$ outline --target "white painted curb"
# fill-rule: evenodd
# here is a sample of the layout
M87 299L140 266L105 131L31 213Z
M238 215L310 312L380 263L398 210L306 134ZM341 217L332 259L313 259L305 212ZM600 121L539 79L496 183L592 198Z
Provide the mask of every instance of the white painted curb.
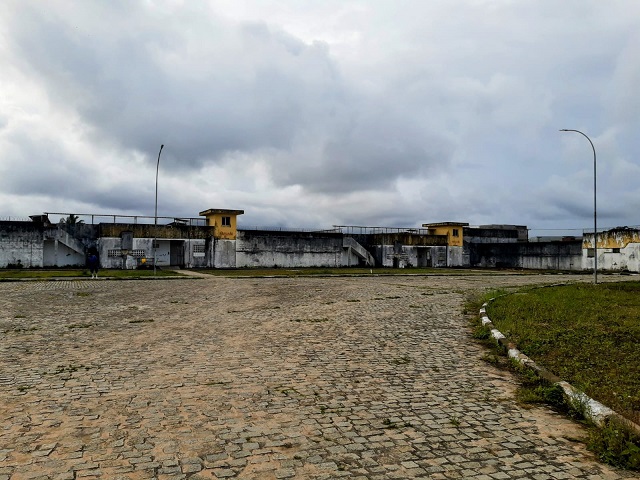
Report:
M559 385L563 390L570 403L575 407L584 413L585 417L599 427L603 427L609 418L613 417L625 423L640 433L640 426L626 418L580 391L567 382L562 380L554 383L554 385ZM514 347L506 347L508 357L512 358L520 364L526 367L540 372L542 369L534 361ZM498 330L497 330L486 313L486 308L490 302L496 299L492 298L483 304L480 310L480 317L483 326L488 326L491 330L491 335L499 345L502 345L499 340L507 338Z

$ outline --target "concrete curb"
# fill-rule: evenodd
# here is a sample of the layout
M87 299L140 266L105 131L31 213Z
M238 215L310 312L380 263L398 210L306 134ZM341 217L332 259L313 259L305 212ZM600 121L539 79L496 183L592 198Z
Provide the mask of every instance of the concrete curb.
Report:
M604 427L610 419L614 419L626 425L640 435L640 426L601 403L591 398L585 394L543 367L538 365L531 359L517 349L516 345L510 342L495 326L487 315L486 308L490 302L500 297L495 297L490 299L483 304L479 312L482 325L490 329L492 337L498 345L505 349L509 358L512 358L521 365L525 367L533 370L544 379L553 384L561 387L568 401L576 408L584 412L585 417L599 427Z

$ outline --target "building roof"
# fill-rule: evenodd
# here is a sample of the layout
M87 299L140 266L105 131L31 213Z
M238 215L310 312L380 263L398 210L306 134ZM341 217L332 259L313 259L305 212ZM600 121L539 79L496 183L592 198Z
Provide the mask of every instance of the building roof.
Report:
M438 222L436 223L432 223L422 224L422 227L435 227L454 226L469 226L469 223L461 222Z
M244 210L221 209L220 209L210 209L202 211L198 214L201 216L206 216L215 214L219 214L238 215L244 214Z

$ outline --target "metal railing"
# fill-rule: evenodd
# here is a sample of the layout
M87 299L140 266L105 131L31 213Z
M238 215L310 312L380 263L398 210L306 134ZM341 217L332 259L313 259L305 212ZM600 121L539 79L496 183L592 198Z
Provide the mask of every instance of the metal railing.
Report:
M237 229L240 231L258 231L281 232L306 233L341 233L340 230L333 228L329 229L311 228L295 228L287 227L265 226L242 226L238 225Z
M428 229L424 228L406 227L380 227L358 226L342 226L334 225L333 227L335 231L350 235L386 234L403 233L408 233L422 235L428 235Z
M31 222L32 220L33 219L22 217L2 216L0 216L0 221L7 221L12 222L10 221L23 222Z
M66 212L44 212L45 215L59 216L63 219L73 215L86 223L94 224L95 223L112 223L154 224L155 216L133 215L107 214L73 213ZM165 225L171 223L183 224L189 226L206 226L206 219L201 217L181 217L157 216L158 222L163 222ZM103 219L107 219L112 221L100 221ZM117 221L120 219L127 219L124 221Z

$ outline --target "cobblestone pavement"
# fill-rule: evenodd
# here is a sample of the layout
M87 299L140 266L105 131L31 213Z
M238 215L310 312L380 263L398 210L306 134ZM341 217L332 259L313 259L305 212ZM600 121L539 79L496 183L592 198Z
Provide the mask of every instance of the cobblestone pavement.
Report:
M69 281L0 283L0 480L45 479L194 479L227 478L264 479L368 479L459 478L483 480L517 478L540 480L574 478L601 479L638 478L629 472L617 471L597 463L577 439L585 436L582 428L543 408L525 409L513 400L514 378L482 361L483 348L472 340L461 308L466 292L478 289L566 280L564 276L492 276L227 279L223 278L145 281Z

